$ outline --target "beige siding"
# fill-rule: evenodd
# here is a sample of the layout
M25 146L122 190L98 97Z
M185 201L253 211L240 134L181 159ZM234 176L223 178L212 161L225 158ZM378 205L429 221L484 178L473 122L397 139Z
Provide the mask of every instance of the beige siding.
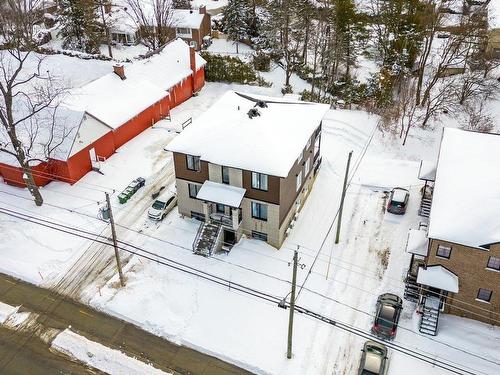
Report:
M243 231L247 236L251 237L251 232L256 231L266 233L268 237L268 243L273 246L278 247L280 246L279 235L279 206L277 205L251 199L244 198L242 202L242 225ZM265 204L267 205L267 221L252 218L251 211L251 203L252 201Z
M208 167L209 171L209 180L214 182L221 183L222 183L222 168L220 165L216 164L209 163Z
M178 210L180 214L186 216L191 217L191 211L199 212L199 213L203 214L203 206L201 201L189 197L189 192L188 183L192 183L201 186L201 184L187 181L180 179L176 179L176 184L178 200Z

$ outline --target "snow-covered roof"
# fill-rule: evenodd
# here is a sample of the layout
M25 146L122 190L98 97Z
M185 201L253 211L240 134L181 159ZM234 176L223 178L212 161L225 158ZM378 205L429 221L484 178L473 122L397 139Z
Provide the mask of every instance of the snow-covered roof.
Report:
M429 229L429 237L474 247L500 242L500 223L498 219L500 210L500 135L494 134L465 131L452 128L445 128L443 134L437 167Z
M408 193L409 192L405 190L400 188L395 188L393 193L392 200L392 201L397 202L404 203L406 198L406 196Z
M190 52L188 44L179 38L164 46L162 51L146 59L123 65L126 79L122 80L118 75L112 72L78 89L74 90L71 97L68 101L68 105L74 108L85 111L113 129L117 128L152 105L168 95L168 90L175 85L191 75L190 60ZM197 70L206 63L204 59L196 53L195 58Z
M161 52L147 59L141 60L126 67L126 74L135 75L139 78L147 81L165 90L168 90L175 85L191 75L190 60L190 47L186 42L178 38L164 46ZM195 54L195 62L196 70L198 70L206 64L206 62L197 51Z
M168 95L166 91L155 85L149 82L144 80L138 75L130 74L125 66L125 74L127 78L123 80L116 74L112 72L97 80L74 91L72 96L69 100L69 104L75 108L83 110L113 129L117 128L158 101Z
M166 148L170 151L199 156L202 160L221 165L268 174L280 177L286 177L301 152L329 109L329 105L290 100L281 98L242 94L232 91L228 91L190 126L172 141ZM266 108L258 108L260 115L249 119L248 111L256 106L257 101L264 101L268 104Z
M178 27L194 29L198 29L203 21L204 14L200 14L199 10L195 9L173 9L172 14L172 24L174 27Z
M459 284L457 275L440 265L432 265L425 267L419 267L417 277L417 283L444 290L454 293L458 293L459 289Z
M239 207L246 191L246 189L241 188L225 184L218 183L211 181L206 180L200 189L196 197L198 199L237 208Z
M70 151L75 136L84 114L83 112L70 109L62 105L55 108L47 108L38 113L30 119L24 121L16 127L18 138L22 141L27 159L35 159L29 164L32 166L36 165L43 161L46 161L49 157L53 159L66 160ZM0 152L0 162L17 167L19 163L13 155L4 152ZM0 145L6 145L7 150L13 151L12 145L8 136L5 132L0 132ZM31 141L34 141L29 148Z
M421 160L419 170L418 177L420 180L433 181L435 180L436 172L436 164L433 162L425 160Z
M408 235L408 239L406 249L407 252L413 254L423 256L427 256L428 252L428 244L427 231L423 230L415 229L410 229Z

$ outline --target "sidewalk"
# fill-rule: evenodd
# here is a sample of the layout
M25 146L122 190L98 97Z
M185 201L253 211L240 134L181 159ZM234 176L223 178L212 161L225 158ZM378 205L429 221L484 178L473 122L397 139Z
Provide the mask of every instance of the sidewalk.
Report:
M63 330L68 327L91 340L96 341L108 347L120 350L128 355L146 363L150 363L156 368L176 374L209 375L230 375L251 374L246 371L208 355L203 354L191 349L173 344L159 337L146 332L131 324L103 313L81 304L64 298L46 289L40 288L0 273L0 301L13 306L23 305L19 311L27 310L38 314L37 322L46 330L52 328ZM2 358L12 357L12 363L25 362L28 357L31 362L40 359L36 356L32 357L26 352L32 350L30 344L22 345L30 341L13 337L17 334L13 331L12 341L16 345L1 346Z

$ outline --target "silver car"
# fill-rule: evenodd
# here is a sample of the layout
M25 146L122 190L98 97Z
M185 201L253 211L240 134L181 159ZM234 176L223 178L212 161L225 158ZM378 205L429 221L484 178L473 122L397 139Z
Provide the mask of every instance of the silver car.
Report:
M373 341L367 341L364 345L362 352L363 352L359 369L358 375L383 375L387 373L388 363L387 350L386 346L377 342Z

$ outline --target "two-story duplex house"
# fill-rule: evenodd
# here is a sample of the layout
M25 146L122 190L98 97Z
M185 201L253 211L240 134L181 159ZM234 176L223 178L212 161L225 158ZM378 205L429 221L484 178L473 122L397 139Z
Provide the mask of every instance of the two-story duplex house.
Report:
M428 237L428 246L418 251L421 260L413 268L417 271L416 282L422 288L421 293L424 298L424 315L431 307L425 305L427 299L441 311L497 325L500 320L500 134L473 132L450 128L444 128L437 165L429 220ZM427 323L434 325L433 321Z
M220 248L228 250L243 234L266 241L273 246L279 248L293 224L299 209L310 191L320 163L321 123L330 106L293 100L245 94L229 91L167 146L167 150L172 151L174 160L179 214L197 218L205 222L201 227L194 245L194 251L207 255Z

